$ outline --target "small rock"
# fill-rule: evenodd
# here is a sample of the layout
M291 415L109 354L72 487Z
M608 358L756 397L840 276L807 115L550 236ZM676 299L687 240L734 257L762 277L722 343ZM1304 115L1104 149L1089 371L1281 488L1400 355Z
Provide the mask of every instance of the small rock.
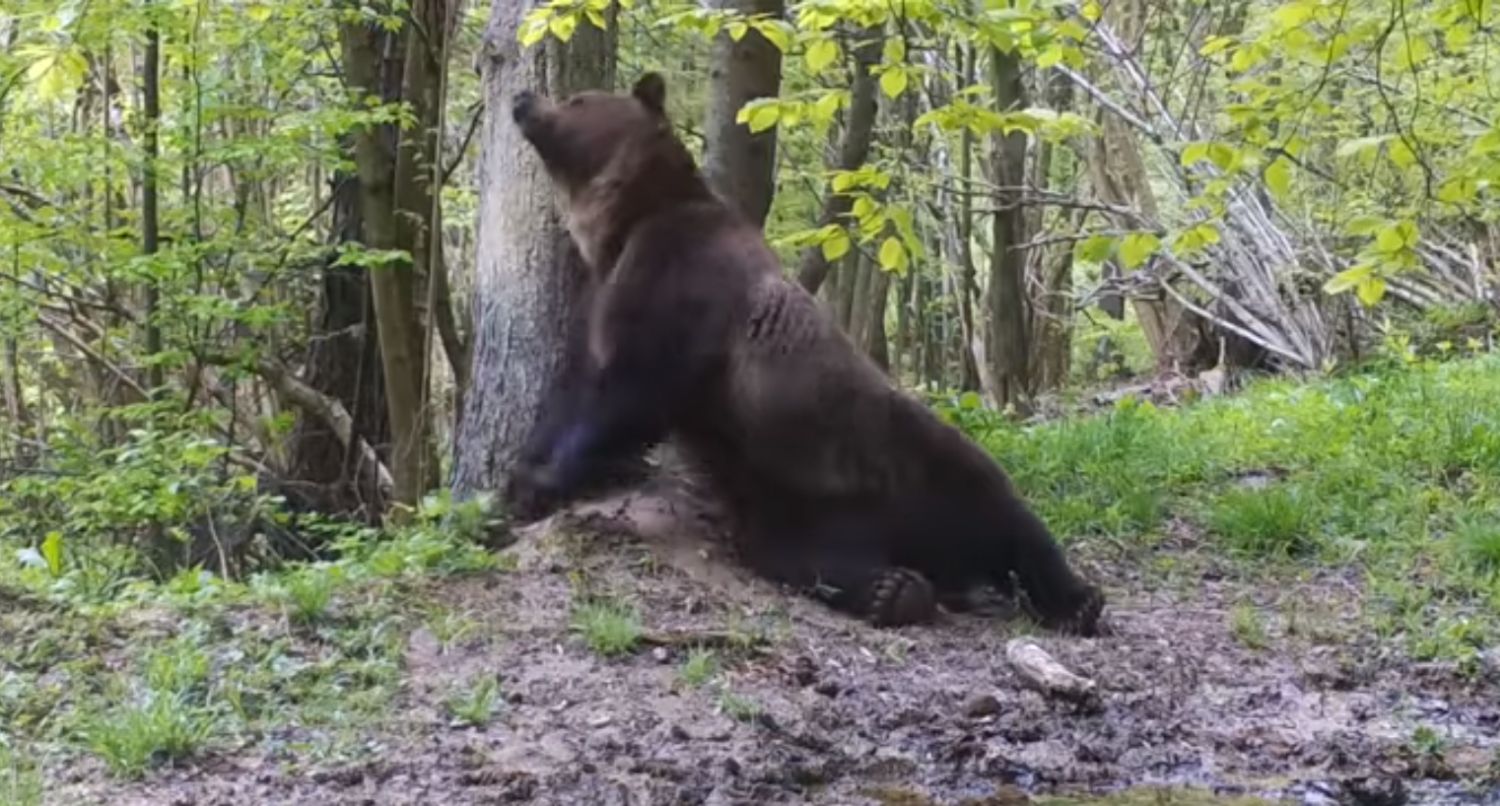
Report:
M815 662L806 656L798 656L794 661L790 670L790 676L797 685L803 687L812 685L818 681L818 671Z
M604 727L608 725L612 722L612 717L607 714L601 714L590 719L589 724L590 727L596 729Z
M682 742L690 741L692 737L687 731L679 725L673 724L668 731L668 735L672 740Z
M742 766L734 757L725 757L723 761L723 766L725 773L733 777L739 777L742 771Z
M1000 712L1001 705L998 699L992 695L984 694L970 700L964 709L964 714L970 718L981 718L991 716Z
M818 694L831 698L837 697L841 693L841 688L838 683L830 680L823 680L816 684L813 689Z
M658 663L665 664L671 661L671 651L666 647L659 646L652 650L652 656Z

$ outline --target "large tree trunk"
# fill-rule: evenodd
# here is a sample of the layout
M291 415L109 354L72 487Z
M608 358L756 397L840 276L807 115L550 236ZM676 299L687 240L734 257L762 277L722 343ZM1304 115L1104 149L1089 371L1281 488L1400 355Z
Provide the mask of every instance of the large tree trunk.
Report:
M549 178L511 119L511 98L523 88L556 96L587 88L613 88L614 35L582 24L565 45L551 38L522 52L516 30L531 4L523 0L493 0L482 67L486 112L479 170L481 191L472 306L472 370L456 443L455 489L464 494L501 490L538 416L542 399L555 387L567 365L568 327L577 314L579 297L586 290L586 272L558 216Z
M1024 407L1031 389L1028 367L1029 308L1025 285L1026 253L1020 248L1025 242L1025 209L1019 203L1017 188L1023 185L1026 161L1026 136L1017 131L1009 135L999 134L994 137L991 164L992 182L999 188L994 216L989 294L989 317L986 356L991 365L991 394L997 405ZM1023 78L1019 56L991 48L990 78L998 109L1004 111L1021 108L1025 105Z
M876 87L877 80L868 69L879 61L883 37L878 30L865 30L857 33L863 40L854 47L854 73L850 93L850 107L846 116L844 132L836 169L850 171L861 168L868 156L878 111ZM820 247L812 247L804 252L798 272L798 280L810 293L817 293L833 265L824 257ZM830 187L825 196L818 226L839 222L852 209L852 200L848 195L834 193Z
M758 224L764 224L773 199L776 155L776 126L753 135L745 124L737 122L737 113L750 100L778 95L781 81L781 51L752 27L736 43L726 31L721 32L715 42L710 76L708 108L705 125L704 175L710 186ZM752 15L766 14L780 18L784 13L784 0L713 0L716 8Z

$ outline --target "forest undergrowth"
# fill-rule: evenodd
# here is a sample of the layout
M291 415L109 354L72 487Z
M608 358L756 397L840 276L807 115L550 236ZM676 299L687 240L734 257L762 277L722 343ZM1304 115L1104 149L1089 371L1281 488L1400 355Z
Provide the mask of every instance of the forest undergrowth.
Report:
M498 553L483 545L488 522L480 504L434 499L403 527L335 529L329 556L227 581L196 568L157 582L102 535L5 531L0 601L0 803L77 803L356 802L377 783L381 802L621 802L615 789L673 793L659 802L917 802L1010 797L984 782L1052 796L1154 783L1203 785L1224 793L1288 793L1314 771L1373 765L1338 786L1373 775L1443 783L1445 793L1494 791L1500 766L1495 734L1500 677L1500 358L1448 362L1407 361L1314 382L1268 379L1235 394L1168 409L1126 397L1104 413L1021 427L955 398L938 408L993 452L1060 537L1109 588L1118 634L1088 642L1037 634L1060 659L1108 682L1105 712L1084 717L1038 703L998 669L1005 639L1030 630L1019 618L968 620L878 632L761 585L743 596L676 567L671 554L616 537L570 533L528 536ZM1159 759L1088 759L1090 743L1113 740L1193 748L1214 758L1177 769ZM1336 697L1369 694L1379 729L1337 709L1302 714L1286 687ZM649 748L657 732L664 743L706 741L732 759L701 775ZM1218 745L1152 709L1179 708L1217 691L1223 701L1193 706L1237 734ZM953 737L901 715L934 707L983 748L953 761ZM1285 757L1270 747L1260 713L1314 733ZM1274 699L1240 701L1234 681L1263 679ZM1173 695L1155 687L1193 663L1203 663ZM1305 753L1362 735L1359 746L1310 760ZM566 730L567 753L526 732ZM646 718L664 721L636 736L626 725ZM987 695L963 667L998 684ZM1079 781L1057 770L1099 768ZM552 761L515 756L518 743Z

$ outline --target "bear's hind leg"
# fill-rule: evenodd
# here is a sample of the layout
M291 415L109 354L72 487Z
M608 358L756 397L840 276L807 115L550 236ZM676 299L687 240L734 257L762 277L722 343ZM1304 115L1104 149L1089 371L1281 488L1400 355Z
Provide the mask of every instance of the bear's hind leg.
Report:
M826 540L782 540L759 544L747 554L746 560L758 573L811 595L838 610L864 618L875 626L892 627L931 621L936 615L936 592L931 582L917 571L889 564L874 548Z
M1105 598L1102 591L1079 576L1068 563L1061 549L1046 532L1022 529L1013 535L1015 544L1007 548L1012 560L1010 565L1025 601L1033 615L1045 628L1087 636L1098 634Z

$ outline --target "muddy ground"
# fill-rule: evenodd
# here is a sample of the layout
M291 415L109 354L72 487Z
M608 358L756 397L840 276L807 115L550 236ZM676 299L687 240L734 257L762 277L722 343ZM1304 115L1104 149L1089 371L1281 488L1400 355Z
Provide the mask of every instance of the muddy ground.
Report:
M423 629L408 637L406 684L390 725L368 735L369 760L353 766L324 766L287 755L296 737L269 737L236 756L207 759L107 793L90 786L58 792L70 801L133 804L715 804L909 804L1018 803L1049 796L1098 796L1138 786L1195 786L1172 803L1232 802L1246 794L1300 803L1495 803L1500 745L1500 673L1466 677L1447 664L1412 665L1360 627L1358 586L1334 574L1272 586L1251 584L1217 572L1187 536L1158 552L1178 552L1177 573L1145 572L1151 558L1081 549L1085 569L1109 582L1111 635L1092 640L1035 634L1035 640L1067 667L1097 680L1103 696L1095 709L1049 699L1022 686L1004 658L1005 642L1028 629L1022 620L993 612L946 617L940 625L879 631L766 586L736 568L682 500L657 492L593 506L585 523L554 523L521 536L517 571L444 582L434 595L482 620L490 633L446 648ZM650 639L638 652L609 660L570 633L569 606L585 590L635 602ZM457 726L441 706L449 691L483 674L496 674L506 699L496 718L484 728ZM687 646L699 641L716 646L722 668L715 682L693 688L678 677Z

